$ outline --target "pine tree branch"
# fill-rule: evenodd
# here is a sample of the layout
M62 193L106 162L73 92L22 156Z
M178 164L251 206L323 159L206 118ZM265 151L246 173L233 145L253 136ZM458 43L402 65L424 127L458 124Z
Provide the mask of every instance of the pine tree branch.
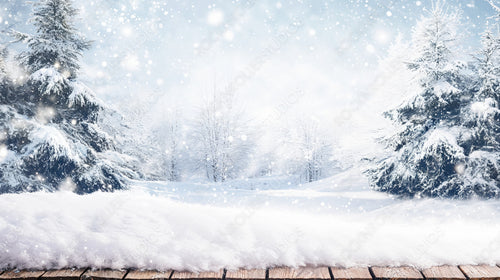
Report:
M18 42L24 43L28 43L32 38L32 36L26 33L24 33L14 30L10 29L8 32L9 36L15 39L9 43L20 43Z
M493 1L494 0L487 0L487 2L491 5L493 9L497 11L499 14L500 17L500 7L496 5Z

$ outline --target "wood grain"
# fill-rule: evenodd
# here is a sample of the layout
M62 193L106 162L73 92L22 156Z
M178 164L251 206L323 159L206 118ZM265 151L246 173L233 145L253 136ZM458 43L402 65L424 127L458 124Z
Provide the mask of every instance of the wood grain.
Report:
M500 280L500 268L496 266L482 265L463 265L459 266L460 270L471 280Z
M43 280L79 280L82 275L84 274L87 269L63 269L59 270L52 270L45 272L41 278Z
M190 272L174 271L171 277L171 279L187 279L208 280L214 280L221 279L223 278L224 270L218 270L220 271L212 272L198 272L200 273L194 272Z
M419 271L412 267L404 266L400 267L372 267L371 269L376 280L387 280L406 279L410 280L417 279L423 279L423 275Z
M226 274L225 279L228 280L239 280L243 279L244 280L259 280L266 279L266 269L252 269L248 270L244 269L239 269L241 270L227 271Z
M148 271L132 270L134 271L129 271L129 273L125 276L124 280L146 280L151 279L166 280L170 279L170 275L171 276L173 271L169 270L169 271L162 272L158 271Z
M341 267L331 267L330 269L334 280L371 280L372 278L368 268L364 267L341 268L339 268Z
M101 270L89 270L84 273L81 277L82 280L119 280L123 279L127 272L126 270L116 270L105 269Z
M328 267L311 267L291 268L285 267L287 268L273 268L269 270L269 279L291 279L306 280L310 280L331 279Z
M422 272L426 279L437 280L443 279L452 280L463 280L467 278L465 276L457 266L453 266L445 265L443 266L438 266L429 268L422 270Z
M2 274L0 275L0 279L5 280L13 279L32 280L36 280L40 278L45 272L46 271L40 270L31 271L29 270L9 270L11 271L6 271Z

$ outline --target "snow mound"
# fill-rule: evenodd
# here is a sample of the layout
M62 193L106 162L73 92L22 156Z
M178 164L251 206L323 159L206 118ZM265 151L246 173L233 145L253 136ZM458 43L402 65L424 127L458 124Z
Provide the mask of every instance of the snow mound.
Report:
M77 82L73 82L72 85L72 91L68 98L68 104L70 107L75 106L83 106L91 104L95 106L99 106L101 107L105 105L99 100L96 97L92 90L82 83Z
M67 80L58 70L53 67L46 67L37 71L30 75L30 79L31 83L40 85L40 92L44 95L58 95L62 94L67 86Z
M441 128L437 128L432 131L427 134L429 134L426 140L423 144L421 152L417 155L417 159L421 159L425 156L439 154L439 150L444 146L449 150L449 152L457 157L462 158L464 157L463 152L463 148L457 144L457 136L454 129Z
M500 244L497 239L500 228L500 201L395 200L389 205L384 204L370 211L352 208L350 212L327 211L319 213L306 208L278 208L252 204L228 207L187 203L138 191L127 191L110 194L99 192L81 196L67 192L0 195L0 268L16 267L23 268L101 267L118 268L132 267L142 269L213 270L225 267L229 269L241 267L260 268L272 266L329 265L351 266L362 265L413 265L419 267L444 264L500 263Z
M474 102L471 106L471 112L477 117L482 120L486 120L490 118L493 118L496 114L500 114L500 110L496 108L496 101L491 98L487 98L483 101Z
M444 95L452 93L457 93L461 91L455 87L449 83L450 82L439 80L434 86L434 93L440 98L444 97L442 96Z
M25 151L33 157L37 157L39 153L44 153L46 149L50 148L51 152L51 159L57 160L58 158L65 157L72 161L79 163L86 156L87 150L83 145L79 145L69 142L66 136L61 133L59 129L49 125L44 126L39 126L38 128L31 132L30 137L31 143L25 147Z

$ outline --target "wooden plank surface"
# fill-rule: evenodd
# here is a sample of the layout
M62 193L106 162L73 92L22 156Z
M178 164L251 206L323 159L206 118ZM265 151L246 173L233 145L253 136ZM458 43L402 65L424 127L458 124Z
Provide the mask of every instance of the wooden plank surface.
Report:
M372 278L368 268L364 267L341 268L339 268L341 267L331 267L330 269L332 273L333 278L336 280L371 280Z
M334 280L372 280L372 274L375 280L421 280L425 279L432 280L500 280L500 267L485 265L466 265L454 266L444 265L425 269L421 272L411 267L370 267L372 273L365 267L347 268L331 267L306 267L296 268L282 267L269 269L268 280L294 279L299 280L330 280L332 275ZM173 280L178 279L215 280L222 280L225 270L214 272L202 272L198 273L173 271L160 272L156 271L141 271L135 270L131 271L109 270L63 269L47 271L39 270L34 271L20 270L0 271L0 280L108 280ZM266 269L240 269L226 272L225 280L266 280Z
M134 271L129 271L129 273L125 276L125 280L146 280L151 279L166 280L170 279L170 275L171 276L173 271L169 270L169 271L162 272L158 271L148 271L132 270Z
M328 267L311 267L291 268L285 267L287 268L275 268L269 269L269 279L296 279L300 280L331 279Z
M412 267L404 266L399 267L372 267L371 269L373 273L375 280L387 280L406 279L410 280L417 279L423 279L423 275L416 269Z
M460 270L471 280L500 280L500 268L496 266L482 265L463 265L459 266Z
M422 272L426 279L437 280L441 279L454 280L463 280L467 278L465 276L457 266L452 266L446 265L444 266L438 266L429 268L422 270Z
M83 280L119 280L123 279L127 272L126 270L116 270L105 269L101 270L89 270L84 273L81 278Z
M239 269L241 270L227 271L226 274L225 279L228 280L261 280L266 279L266 269L252 269L248 270L244 269Z
M195 273L197 272L192 272L174 271L171 277L171 279L187 279L208 280L213 280L222 279L224 273L224 269L219 271L213 272L203 272Z
M44 275L40 278L43 280L79 280L80 278L84 273L87 269L62 269L60 270L50 270L43 274Z
M28 270L9 270L11 271L7 271L0 275L0 279L5 280L13 279L32 280L36 280L40 278L45 272L46 271L40 270L36 270L32 271Z

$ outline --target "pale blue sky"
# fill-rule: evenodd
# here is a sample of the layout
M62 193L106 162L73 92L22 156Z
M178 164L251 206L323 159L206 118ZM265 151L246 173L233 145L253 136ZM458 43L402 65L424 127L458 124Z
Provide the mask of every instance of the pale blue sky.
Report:
M300 22L303 26L282 44L280 49L268 57L266 64L281 63L292 68L283 68L278 74L291 78L277 81L289 82L297 78L293 67L307 65L321 72L331 71L330 79L335 80L336 75L342 74L338 81L340 89L356 91L360 89L346 84L360 75L372 72L378 59L384 56L387 47L399 32L408 37L410 29L425 10L431 7L432 1L377 1L369 0L347 1L248 1L196 1L97 0L93 1L75 1L75 6L82 10L78 24L83 34L95 41L93 48L87 52L83 61L86 66L82 75L90 84L106 87L106 91L97 89L104 99L116 97L120 100L128 94L136 95L137 89L150 90L163 94L176 94L169 90L200 82L193 79L199 69L216 73L206 78L205 83L211 84L216 76L219 85L230 82L234 74L249 64L248 58L257 57L294 21ZM470 33L470 44L477 44L477 34L483 30L487 17L494 14L485 0L447 0L448 6L460 8L464 14L464 24ZM30 6L22 0L10 0L0 3L2 21L7 21L18 29L28 30L26 21L29 17ZM259 82L258 72L246 85ZM197 45L202 45L202 54L196 54ZM279 92L265 92L271 95L279 95ZM327 94L329 90L327 86L321 94ZM120 91L108 92L109 87ZM242 90L243 99L247 93Z
M432 1L383 1L367 0L297 1L293 0L219 1L81 0L74 3L81 12L78 26L84 35L94 41L94 46L84 55L81 77L104 100L125 111L137 106L158 116L147 122L162 121L162 111L177 106L189 117L216 85L219 91L238 80L234 93L236 98L252 119L261 120L286 106L286 116L313 114L327 126L337 123L339 112L344 112L369 94L379 59L385 56L388 47L400 32L407 40L416 21L432 6ZM466 45L478 46L478 33L483 31L488 18L495 14L485 0L447 0L448 7L462 9ZM0 15L5 26L12 24L19 30L30 30L26 22L29 17L30 6L22 0L2 0ZM299 98L293 93L300 90Z

